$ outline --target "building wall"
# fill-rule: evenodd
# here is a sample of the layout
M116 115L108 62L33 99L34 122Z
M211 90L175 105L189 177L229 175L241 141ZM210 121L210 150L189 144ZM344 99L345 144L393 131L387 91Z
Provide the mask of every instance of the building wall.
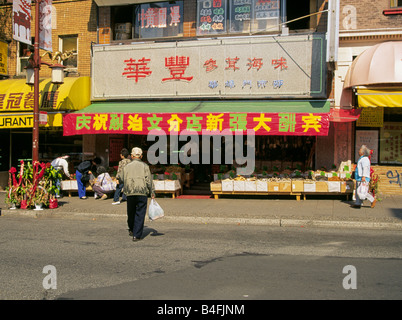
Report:
M97 43L97 7L94 1L90 0L65 0L61 1L53 0L52 27L52 42L53 52L59 51L59 36L68 35L78 35L78 64L77 62L78 75L83 76L90 76L91 64L91 42ZM12 40L12 28L6 26L6 32L7 40L11 40L9 47L9 57L8 64L9 76L12 78L17 76L17 51L18 45L16 41ZM31 37L35 36L35 12L36 6L33 1L32 6ZM51 69L43 65L40 74L41 78L51 76ZM51 62L48 56L41 58L46 62ZM6 20L8 24L12 23L10 18ZM45 50L40 50L40 55L44 54ZM9 14L11 15L11 9Z

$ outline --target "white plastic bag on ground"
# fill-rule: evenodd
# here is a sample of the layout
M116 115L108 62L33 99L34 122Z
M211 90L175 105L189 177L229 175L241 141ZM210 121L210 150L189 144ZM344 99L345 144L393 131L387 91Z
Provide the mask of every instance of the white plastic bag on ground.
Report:
M153 221L164 216L164 211L161 207L156 201L155 199L152 199L150 203L148 212L149 218L152 222Z
M369 189L369 184L366 182L361 182L357 190L357 194L358 196L361 200L365 200L367 197L367 196Z

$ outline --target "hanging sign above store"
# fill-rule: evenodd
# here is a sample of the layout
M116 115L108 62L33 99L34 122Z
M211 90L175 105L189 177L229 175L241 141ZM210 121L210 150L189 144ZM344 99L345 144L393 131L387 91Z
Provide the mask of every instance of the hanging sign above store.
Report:
M253 130L256 135L286 135L309 136L327 136L329 127L329 113L323 113L316 114L310 113L197 113L102 113L96 114L70 113L63 116L63 130L65 136L87 134L140 134L145 135L154 130L162 131L166 134L178 133L191 134L221 134L225 131L235 134L247 134L247 130Z
M313 35L298 35L283 37L264 36L260 37L230 38L160 43L136 43L118 46L94 46L93 53L92 94L94 100L107 100L151 98L192 98L196 97L215 98L285 98L326 98L325 41L324 34Z

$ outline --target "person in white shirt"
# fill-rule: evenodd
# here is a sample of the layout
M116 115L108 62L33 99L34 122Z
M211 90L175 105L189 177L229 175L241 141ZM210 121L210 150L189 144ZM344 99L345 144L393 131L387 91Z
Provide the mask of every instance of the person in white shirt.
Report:
M360 158L357 163L355 172L356 188L355 192L356 202L351 206L354 208L361 208L362 202L366 199L371 202L371 208L374 208L376 203L376 199L368 192L364 200L359 197L358 190L359 186L363 183L369 184L370 180L370 160L369 158L370 154L370 150L364 145L362 145L359 151Z
M68 155L60 157L59 157L55 159L51 162L51 164L55 169L60 171L63 170L64 174L70 179L72 179L72 177L69 172L68 167L68 163L66 159L70 158L69 157ZM58 189L58 193L56 196L56 197L60 197L61 189L61 182L59 178L56 182L56 185Z

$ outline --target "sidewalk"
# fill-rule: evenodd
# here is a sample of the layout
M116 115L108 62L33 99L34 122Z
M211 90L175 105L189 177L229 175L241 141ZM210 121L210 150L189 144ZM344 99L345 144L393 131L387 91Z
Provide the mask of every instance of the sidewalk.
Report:
M210 198L195 198L181 197L174 199L162 196L157 196L157 201L165 211L165 216L160 222L206 223L237 224L308 227L318 226L324 227L359 228L369 228L397 230L402 230L402 196L384 196L381 201L377 201L376 207L372 209L369 201L365 201L364 206L360 209L351 208L345 197L329 196L309 196L306 200L296 201L294 197L274 196L267 198L253 196L245 197L223 197L217 200ZM66 196L59 199L59 209L45 209L41 211L16 209L10 211L4 201L5 197L5 192L0 192L0 208L2 208L2 216L29 216L38 218L51 217L67 219L117 219L126 220L126 202L119 205L112 205L113 199L95 200L90 192L88 199L82 200L75 196L70 197Z

